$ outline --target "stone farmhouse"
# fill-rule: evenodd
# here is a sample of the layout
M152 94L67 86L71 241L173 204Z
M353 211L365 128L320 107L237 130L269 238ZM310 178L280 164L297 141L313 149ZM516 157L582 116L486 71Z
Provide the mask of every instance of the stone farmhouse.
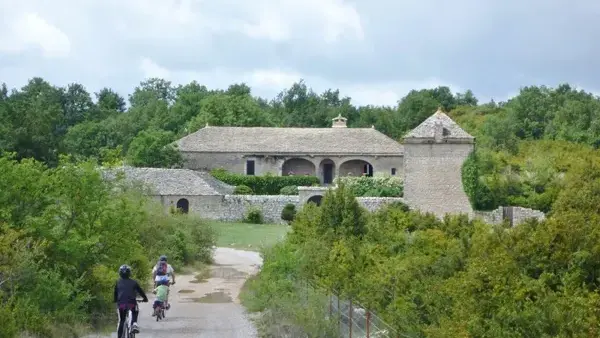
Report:
M378 173L393 175L402 175L403 159L403 148L401 144L373 128L346 128L346 118L339 116L333 119L331 128L278 128L256 127L217 127L207 126L177 141L178 148L185 160L185 168L195 170L209 170L217 168L224 168L231 172L249 175L263 175L267 173L278 175L305 175L318 176L324 185L331 184L336 177L349 175L358 176L364 175L371 176Z
M474 212L462 185L462 164L474 149L475 138L462 129L443 111L439 110L406 135L401 144L372 128L346 128L346 119L340 116L334 118L332 128L206 127L175 142L185 158L185 169L123 168L126 177L143 183L152 188L149 194L167 209L174 207L186 212L195 212L208 219L227 221L241 220L250 207L262 210L266 222L280 222L281 211L288 202L299 207L310 201L319 203L326 190L336 177L350 175L372 175L377 174L402 175L404 183L404 198L358 197L359 203L368 210L373 211L388 203L400 201L415 209L432 213L441 218L448 214L463 213L496 224L508 219L512 225L531 217L543 219L545 215L540 211L516 207L502 207L490 212ZM318 175L324 185L320 187L299 187L299 195L290 196L284 195L263 196L253 195L232 195L233 187L215 179L207 171L215 168L224 168L233 172L249 175L262 175L269 173L280 175Z

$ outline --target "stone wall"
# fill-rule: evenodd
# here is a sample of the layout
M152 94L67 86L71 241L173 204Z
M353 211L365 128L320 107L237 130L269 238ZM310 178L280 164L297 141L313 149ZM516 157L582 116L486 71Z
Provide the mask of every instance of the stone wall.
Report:
M304 201L301 201L299 196L289 195L225 195L223 196L155 196L154 198L162 203L168 211L171 206L175 207L178 200L184 198L188 200L189 204L189 212L198 214L201 217L206 219L231 222L241 221L244 217L249 209L253 207L260 209L262 212L266 223L274 223L283 224L284 222L281 218L281 213L286 204L290 203L295 205L298 211L304 205ZM357 199L360 205L370 211L374 211L387 204L397 202L402 202L403 198L358 197Z
M281 213L286 204L290 203L296 205L297 209L299 205L299 200L298 196L280 195L227 195L223 197L223 208L221 213L216 219L223 221L239 221L243 219L247 211L253 207L260 209L263 214L265 223L285 223L281 219Z
M391 203L400 202L404 203L404 199L400 197L357 197L359 204L363 207L372 212L377 210L382 207Z
M475 217L480 219L489 224L501 224L505 219L514 226L518 225L530 218L535 218L539 220L545 220L545 214L541 211L527 208L519 207L499 207L498 209L491 211L475 211Z
M453 214L464 213L472 216L472 211L469 201L462 184L462 164L473 149L473 144L454 144L450 143L442 144L435 143L429 144L407 144L403 145L405 150L404 187L404 198L410 207L425 212L430 212L441 218L447 213Z

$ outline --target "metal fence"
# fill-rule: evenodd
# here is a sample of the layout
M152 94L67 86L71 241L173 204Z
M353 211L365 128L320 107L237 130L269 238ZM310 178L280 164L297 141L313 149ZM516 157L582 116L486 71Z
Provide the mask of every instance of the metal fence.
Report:
M307 288L306 292L310 292L316 290L327 295L328 300L323 304L327 307L328 319L338 325L341 338L410 338L410 337L398 332L380 318L372 311L367 309L355 300L342 299L332 292L323 287L310 282L305 282L304 284Z

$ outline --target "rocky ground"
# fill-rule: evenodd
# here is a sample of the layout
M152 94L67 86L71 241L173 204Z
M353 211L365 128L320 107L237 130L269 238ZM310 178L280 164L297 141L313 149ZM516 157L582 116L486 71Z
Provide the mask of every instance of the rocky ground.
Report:
M172 305L170 310L166 312L166 318L158 322L151 316L152 310L153 295L149 294L150 303L141 303L140 308L140 317L139 322L141 331L139 337L157 337L165 338L170 337L193 338L249 338L256 337L256 330L249 319L244 309L239 303L238 295L245 281L249 275L256 273L262 261L258 253L227 248L216 248L214 257L215 263L209 271L201 272L194 275L176 275L176 285L171 286L170 301ZM86 338L116 337L116 327L113 335L91 335Z

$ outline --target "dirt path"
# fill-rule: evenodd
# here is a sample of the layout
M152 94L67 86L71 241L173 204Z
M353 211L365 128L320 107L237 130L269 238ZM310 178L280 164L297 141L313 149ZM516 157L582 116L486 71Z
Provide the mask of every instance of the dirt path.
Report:
M210 275L203 276L181 275L177 276L175 285L171 286L170 301L172 305L171 309L166 312L166 318L158 323L151 315L152 311L151 306L153 295L149 294L149 303L141 304L139 322L141 331L139 338L149 337L214 338L249 338L256 337L256 331L239 302L238 296L241 288L248 276L255 273L262 261L258 253L227 248L217 248L214 255L215 265L211 267ZM87 338L107 336L91 335ZM116 337L115 331L110 337Z

